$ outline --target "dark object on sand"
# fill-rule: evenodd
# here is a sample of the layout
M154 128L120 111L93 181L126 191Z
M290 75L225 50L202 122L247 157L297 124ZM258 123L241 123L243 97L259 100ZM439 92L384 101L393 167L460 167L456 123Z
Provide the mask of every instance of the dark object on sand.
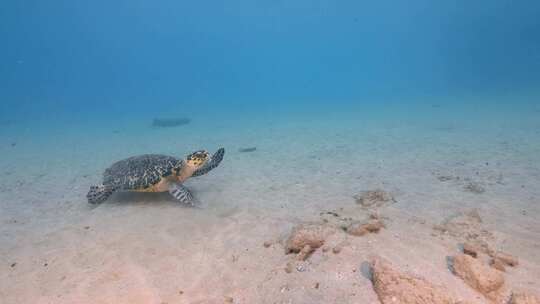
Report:
M450 181L454 179L456 178L455 177L448 175L440 175L436 177L438 178L437 179L442 182ZM459 179L459 177L458 177L455 179Z
M252 152L256 151L257 148L255 147L250 147L246 148L241 148L240 147L239 152L245 153L246 152Z
M331 215L335 217L339 217L339 214L335 212L329 211L325 212L320 212L320 216L327 214Z
M470 192L477 194L481 194L485 192L485 190L483 186L476 182L469 182L469 183L465 185L464 190Z
M165 119L161 118L154 118L152 124L152 126L157 127L174 127L188 124L192 121L188 118L169 118Z

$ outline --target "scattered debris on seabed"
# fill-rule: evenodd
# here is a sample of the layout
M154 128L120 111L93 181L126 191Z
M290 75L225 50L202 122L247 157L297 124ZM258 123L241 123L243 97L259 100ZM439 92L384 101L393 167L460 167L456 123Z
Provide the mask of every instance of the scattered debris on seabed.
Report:
M374 189L376 190L363 191L353 196L357 204L359 204L363 207L367 208L374 207L381 207L385 205L395 203L396 201L392 194L388 192L381 189Z

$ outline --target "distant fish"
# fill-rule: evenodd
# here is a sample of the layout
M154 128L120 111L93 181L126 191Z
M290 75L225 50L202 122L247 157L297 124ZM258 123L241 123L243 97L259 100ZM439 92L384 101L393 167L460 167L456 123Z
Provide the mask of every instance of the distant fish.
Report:
M165 119L161 118L154 118L152 124L152 126L157 127L174 127L188 124L192 121L188 118L169 118Z
M239 152L245 153L246 152L252 152L256 151L257 148L255 147L250 147L246 148L241 148L240 147Z

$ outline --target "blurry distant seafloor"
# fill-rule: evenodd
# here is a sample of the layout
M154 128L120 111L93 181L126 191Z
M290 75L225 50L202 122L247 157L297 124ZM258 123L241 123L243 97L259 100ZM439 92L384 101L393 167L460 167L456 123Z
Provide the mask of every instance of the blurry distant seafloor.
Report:
M38 299L57 299L58 303L114 298L123 303L132 295L151 300L181 300L178 289L191 299L219 298L225 293L252 300L272 294L271 267L279 267L284 255L281 251L261 251L263 241L283 237L295 223L316 219L321 212L355 208L354 195L365 190L381 188L393 193L397 202L390 207L389 215L423 219L429 223L439 223L453 213L471 209L480 210L486 229L490 229L503 241L503 246L525 261L520 274L510 279L538 292L539 287L526 283L540 273L540 261L536 253L540 247L540 107L536 99L527 101L499 103L483 100L455 103L445 101L393 102L374 104L316 104L286 108L257 107L208 109L186 113L180 108L158 113L79 118L68 117L4 120L1 130L0 157L0 257L4 270L0 276L0 295L9 303L34 302ZM89 186L99 182L104 169L116 160L143 153L160 153L181 156L201 148L213 151L224 146L227 151L222 165L205 176L189 180L187 185L201 203L200 208L188 208L179 205L166 194L119 193L97 208L87 205L85 196ZM385 242L387 250L374 248L388 257L405 258L418 267L438 257L434 254L414 253L414 250L441 250L436 240L432 246ZM151 126L155 117L190 118L174 128ZM389 224L389 230L405 239L406 229ZM251 285L258 293L246 294L239 291L240 286L247 291ZM291 276L279 279L292 286L295 280ZM331 277L320 277L330 286L335 283ZM448 275L442 265L439 270L443 279ZM235 263L245 268L240 276ZM370 299L366 291L356 297ZM239 152L243 148L254 148L252 152ZM131 292L118 292L121 285ZM276 297L284 296L276 290Z
M54 220L58 212L74 212L84 219L88 212L84 196L90 184L99 182L104 169L113 162L129 156L147 153L160 153L181 156L198 149L213 151L222 146L228 150L225 159L219 168L210 174L189 183L210 209L236 206L258 209L274 208L289 202L288 208L305 209L312 205L328 206L335 200L347 200L361 189L384 185L409 195L436 196L437 200L449 200L460 187L437 182L436 174L461 175L483 184L489 188L486 194L511 201L516 211L523 207L537 208L538 188L533 186L538 181L540 161L540 104L533 99L529 102L495 102L475 100L460 104L433 101L414 103L347 104L334 106L305 104L305 107L256 110L257 107L233 110L224 107L217 110L207 109L189 116L180 109L176 111L182 119L189 117L190 121L177 127L160 128L151 125L155 117L174 117L175 110L155 116L125 113L116 117L93 117L81 118L59 117L51 120L49 114L34 120L11 118L3 121L0 166L1 174L2 217L26 217L37 225L42 221ZM399 200L408 211L429 212L426 208L414 209L418 199L407 202ZM475 201L474 205L491 204L484 196L473 196L467 199ZM238 149L256 147L254 153L240 153ZM448 201L448 205L472 204L472 202ZM40 231L58 228L54 225L44 225ZM38 211L43 212L38 219L31 216ZM48 210L53 218L47 219Z

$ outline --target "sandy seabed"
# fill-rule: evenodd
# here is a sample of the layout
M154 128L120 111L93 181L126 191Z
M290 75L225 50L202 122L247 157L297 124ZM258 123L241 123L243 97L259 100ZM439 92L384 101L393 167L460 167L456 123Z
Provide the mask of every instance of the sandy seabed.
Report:
M432 283L445 287L456 299L477 303L491 303L449 270L448 257L457 254L468 233L480 233L491 246L519 258L519 265L504 272L505 284L511 289L540 294L540 124L535 119L503 123L499 120L469 123L435 119L422 121L412 118L379 120L353 116L273 121L269 118L242 122L199 124L195 119L191 124L177 128L155 129L144 125L139 128L120 125L108 127L34 132L27 129L4 131L0 151L0 303L380 303L363 265L375 256L384 258L403 271L420 275ZM120 193L98 207L86 205L85 196L90 185L99 182L102 171L115 160L142 153L163 153L180 156L202 147L213 151L222 146L227 149L223 164L207 175L189 180L187 185L201 203L195 208L181 206L166 194ZM379 232L358 237L342 233L330 237L327 242L341 250L316 250L304 261L298 261L294 254L285 254L284 241L295 226L307 222L323 223L325 218L362 218L373 212L356 203L354 197L359 192L381 188L393 195L395 202L383 204L375 210L384 220L386 228ZM481 217L479 231L444 232L439 227L457 216L473 211ZM257 151L242 154L238 149L257 146Z

